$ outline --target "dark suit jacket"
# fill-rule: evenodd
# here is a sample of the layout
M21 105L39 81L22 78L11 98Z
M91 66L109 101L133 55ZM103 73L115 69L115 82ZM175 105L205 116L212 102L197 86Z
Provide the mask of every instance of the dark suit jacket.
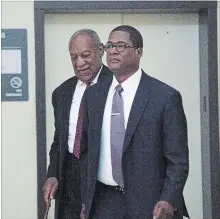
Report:
M175 218L181 218L183 214L188 215L183 198L183 190L188 174L188 154L187 131L187 125L180 93L173 88L152 77L148 76L143 72L134 100L131 110L127 126L123 152L122 165L124 180L125 197L127 201L128 209L128 219L152 219L154 206L160 200L164 200L173 204L178 210ZM90 88L84 93L85 108L86 108L82 139L81 156L87 156L88 161L87 190L85 201L86 211L86 219L88 219L93 199L97 177L97 173L99 162L101 131L102 123L105 104L112 79L106 81Z
M75 76L67 80L54 90L52 97L52 102L54 110L55 125L55 129L54 140L51 146L50 154L50 163L48 169L47 177L55 177L58 179L59 183L58 195L56 197L56 216L58 212L59 198L62 194L63 180L64 162L65 156L68 152L68 144L69 122L70 110L73 96L78 78ZM104 65L98 78L98 82L103 81L109 78L112 79L112 74L109 69Z

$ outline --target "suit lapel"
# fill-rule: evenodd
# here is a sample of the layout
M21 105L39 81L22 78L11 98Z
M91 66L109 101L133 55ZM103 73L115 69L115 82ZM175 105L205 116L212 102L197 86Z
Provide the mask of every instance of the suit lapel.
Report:
M135 96L134 99L131 109L128 121L125 137L124 144L123 153L126 150L129 144L137 126L140 119L144 110L146 109L150 95L151 87L150 79L142 70L142 76Z
M109 78L109 79L113 77L113 75L108 68L104 65L103 66L98 79L98 82L104 81Z
M94 115L94 127L93 132L94 130L94 136L96 136L96 139L99 140L101 139L101 133L103 118L105 106L108 94L108 92L112 82L112 75L111 77L104 79L106 80L102 83L100 83L100 85L96 92L94 96L94 100L91 102L95 103L95 105L94 110L95 108ZM98 153L99 155L99 148L100 148L99 144L96 144L97 155Z
M112 82L113 76L108 68L104 65L100 73L98 80L99 85L94 96L94 100L93 103L95 103L95 109L97 109L95 113L94 112L95 118L95 123L94 127L96 127L95 131L97 130L101 130L102 126L102 125L104 110L108 94L108 92ZM99 137L99 134L101 139L101 131L98 133L96 133L96 137L98 135ZM101 82L103 83L100 83Z

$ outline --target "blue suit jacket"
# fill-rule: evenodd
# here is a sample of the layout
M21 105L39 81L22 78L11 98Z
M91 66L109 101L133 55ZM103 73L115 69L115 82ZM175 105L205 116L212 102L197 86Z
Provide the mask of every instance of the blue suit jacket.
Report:
M188 216L183 197L183 190L188 174L188 153L187 130L187 124L182 104L181 94L173 88L158 80L149 76L142 72L142 76L132 105L126 131L124 143L122 163L125 191L124 195L127 201L129 219L144 219L153 218L153 210L156 203L160 200L164 200L173 204L178 210L175 218L182 218L182 215ZM109 79L99 84L93 86L86 91L84 96L85 112L81 151L82 160L86 160L87 170L87 191L84 198L86 209L86 218L88 219L93 199L97 177L100 150L101 130L104 110L109 88L113 79Z

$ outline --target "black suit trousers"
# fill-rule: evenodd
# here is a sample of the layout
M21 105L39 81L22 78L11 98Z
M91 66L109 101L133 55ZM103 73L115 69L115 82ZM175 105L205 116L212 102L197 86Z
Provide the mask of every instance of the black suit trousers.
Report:
M65 159L63 187L63 191L62 196L60 200L58 219L80 219L81 205L81 201L80 182L79 161L77 158L75 158L73 154L68 153L66 159Z
M95 194L93 200L93 202L89 219L136 219L138 218L134 218L129 215L129 209L127 209L125 194L121 192L114 189L114 187L108 186L104 186L98 182L96 186ZM183 216L181 215L177 212L175 212L173 218L171 219L183 219ZM153 219L153 215L149 218L148 217L143 215L143 217L137 219L152 219ZM137 207L138 209L138 204ZM152 213L153 214L153 210Z
M127 214L124 196L123 192L117 191L112 187L110 186L103 186L103 184L99 183L97 183L91 211L89 219L127 219L126 212Z

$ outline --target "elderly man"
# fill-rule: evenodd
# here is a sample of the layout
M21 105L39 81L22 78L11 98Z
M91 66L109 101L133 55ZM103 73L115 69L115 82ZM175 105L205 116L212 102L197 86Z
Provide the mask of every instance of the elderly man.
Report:
M80 168L79 154L80 150L80 143L82 123L82 106L81 101L83 94L87 87L104 80L108 78L112 78L112 74L107 67L102 64L103 46L97 33L89 29L82 29L73 34L69 42L69 51L74 71L76 76L73 77L67 80L54 90L52 97L52 103L54 108L55 128L54 140L51 147L50 154L50 162L47 175L48 177L43 188L44 192L44 199L48 205L49 199L56 198L56 209L55 211L56 219L79 219L81 207Z

